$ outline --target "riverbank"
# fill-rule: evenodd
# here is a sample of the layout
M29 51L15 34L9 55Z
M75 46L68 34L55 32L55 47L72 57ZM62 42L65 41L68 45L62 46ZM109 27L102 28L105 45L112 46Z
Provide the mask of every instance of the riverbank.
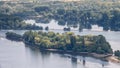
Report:
M95 36L91 36L87 35L83 36L73 35L75 34L71 32L67 32L64 34L59 34L52 32L47 32L49 33L43 32L42 32L29 31L25 32L22 36L13 32L8 32L6 33L6 37L12 40L15 39L15 40L19 39L18 40L22 38L22 40L25 44L32 45L33 47L35 46L41 49L42 50L47 50L48 48L48 51L57 52L62 52L73 54L78 54L76 55L81 54L90 56L100 59L108 61L104 58L111 56L112 56L113 51L112 50L109 43L106 41L105 37L101 35ZM66 42L63 41L65 40ZM94 40L91 40L92 39ZM95 41L96 40L98 41ZM56 42L58 43L55 43ZM93 44L95 45L92 45ZM97 46L98 45L100 46ZM108 49L105 49L106 48Z
M59 53L66 54L79 55L88 56L98 59L105 61L111 61L113 59L108 58L110 57L114 54L99 54L95 53L83 52L77 52L65 50L51 49L41 49L37 46L34 46L34 44L30 44L30 43L24 41L25 44L28 44L26 45L30 47L34 48L32 47L39 49L41 50L39 51L45 51ZM116 62L119 60L117 59L115 60L114 61ZM32 46L29 46L30 45ZM113 62L113 61L112 61L112 62Z
M117 61L119 60L114 58L116 57L111 55L113 54L99 54L95 53L83 52L79 52L67 51L54 49L45 49L45 51L55 52L62 53L72 54L79 55L83 55L92 57L102 60L107 61L111 61L112 60L113 57L114 59L115 60L111 62L116 62L120 63L120 62ZM112 58L110 58L111 56Z
M120 59L119 61L118 57L114 56L111 54L100 54L94 53L84 52L80 52L66 51L54 49L45 49L45 51L55 52L64 53L70 54L83 55L93 57L101 60L108 61L115 63L120 63Z
M114 56L110 56L105 59L109 60L110 62L119 63L120 63L120 59L119 61L118 57Z
M74 67L75 64L75 67L80 68L87 68L85 67L94 68L102 68L102 63L104 66L103 68L119 68L120 66L119 64L111 63L104 61L99 60L91 57L85 57L81 55L79 56L80 55L75 56L77 55L64 54L49 52L42 52L38 49L35 49L28 46L25 46L22 42L18 42L12 41L5 39L7 40L0 40L1 45L0 46L1 50L0 48L0 57L1 55L0 60L2 61L1 63L1 67L4 68L27 68L25 67L32 68L62 68L60 67L65 68L70 68ZM85 61L84 65L83 62L83 61ZM17 59L20 58L22 59Z

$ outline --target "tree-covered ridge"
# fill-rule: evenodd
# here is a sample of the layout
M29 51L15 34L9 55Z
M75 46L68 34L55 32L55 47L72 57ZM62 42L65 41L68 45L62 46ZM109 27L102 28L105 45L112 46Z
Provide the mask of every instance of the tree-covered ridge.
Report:
M55 49L67 51L80 52L96 53L101 54L112 54L112 50L109 44L106 40L104 36L100 35L96 36L89 35L83 36L73 34L75 33L70 32L62 33L63 34L51 32L46 33L48 32L43 32L39 31L39 32L32 31L28 31L24 33L22 37L23 37L23 39L24 43L28 44L32 46L36 46L40 48L41 49ZM20 37L16 37L14 36L19 36L21 35L17 35L17 34L13 36L13 35L10 34L14 34L16 33L7 32L9 33L6 33L7 38L11 39L18 38Z

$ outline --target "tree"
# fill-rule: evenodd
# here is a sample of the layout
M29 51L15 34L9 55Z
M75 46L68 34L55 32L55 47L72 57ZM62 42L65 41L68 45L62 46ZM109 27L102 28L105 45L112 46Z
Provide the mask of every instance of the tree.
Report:
M28 31L24 33L22 38L25 43L28 44L39 47L41 49L48 49L53 48L51 49L67 50L77 52L88 52L92 53L105 54L112 54L112 50L109 43L106 41L105 37L101 35L95 36L87 36L89 35L84 36L74 35L75 34L71 32L67 32L62 34L51 32L45 33L47 32L38 31L40 32L32 31ZM12 34L9 35L8 33L7 36L14 38L13 34L14 36L13 32Z
M11 32L7 32L6 34L6 38L17 41L22 41L22 36L18 34Z
M114 53L114 55L120 57L120 50L116 50Z
M73 47L77 46L76 45L76 40L75 36L71 35L70 38L71 45L70 48L73 49Z
M44 28L46 29L44 30L47 30L48 32L49 28L48 26Z

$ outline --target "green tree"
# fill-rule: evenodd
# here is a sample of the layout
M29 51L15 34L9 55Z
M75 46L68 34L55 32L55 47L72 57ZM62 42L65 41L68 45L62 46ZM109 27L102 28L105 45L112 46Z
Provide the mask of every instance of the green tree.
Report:
M114 55L120 57L120 51L118 50L117 49L114 53Z

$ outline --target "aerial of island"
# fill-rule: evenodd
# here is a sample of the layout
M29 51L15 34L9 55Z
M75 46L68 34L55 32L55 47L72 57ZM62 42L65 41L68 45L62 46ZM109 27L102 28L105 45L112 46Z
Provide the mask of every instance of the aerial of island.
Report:
M119 68L120 66L120 13L120 0L0 0L0 68L14 68L18 67L23 68L62 68L60 67L67 68ZM68 59L71 59L71 64L70 62ZM51 58L53 57L57 58L55 59ZM20 58L24 60L17 59Z
M7 32L6 34L6 38L14 41L22 41L26 44L32 47L36 47L40 49L40 50L44 50L48 51L57 52L69 53L74 54L83 54L95 57L96 58L100 58L98 59L109 61L109 60L115 62L120 63L120 51L118 50L114 52L115 56L113 57L114 59L108 57L111 57L113 55L113 51L110 45L106 40L104 36L100 35L96 36L92 35L86 35L84 36L76 35L72 32L67 32L60 34L61 33L47 32L38 31L40 32L32 31L27 31L22 35L20 35L13 32ZM118 57L115 57L116 56Z

